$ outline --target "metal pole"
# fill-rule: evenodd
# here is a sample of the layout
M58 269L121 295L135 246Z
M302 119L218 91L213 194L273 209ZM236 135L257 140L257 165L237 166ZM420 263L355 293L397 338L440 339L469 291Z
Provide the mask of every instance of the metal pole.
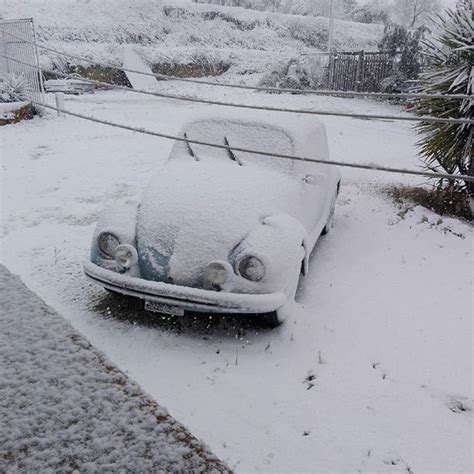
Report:
M2 28L2 40L4 52L6 56L8 56L7 43L7 41L5 37L5 33L3 30L3 28L7 25L3 23L0 23L0 25ZM5 59L6 71L6 73L10 73L9 60L7 59Z
M60 92L56 92L58 93L55 93L55 97L56 103L57 113L59 117L63 117L64 115L65 114L61 111L64 110L64 93Z
M33 38L35 54L35 58L36 66L40 67L39 66L39 56L38 49L36 41L36 34L33 19L31 19L32 36ZM42 72L39 68L37 72L39 76L39 85L41 100L41 102L45 102L44 89L43 77Z
M334 0L330 0L330 11L329 26L328 47L328 53L332 52L333 48L333 42L334 22Z

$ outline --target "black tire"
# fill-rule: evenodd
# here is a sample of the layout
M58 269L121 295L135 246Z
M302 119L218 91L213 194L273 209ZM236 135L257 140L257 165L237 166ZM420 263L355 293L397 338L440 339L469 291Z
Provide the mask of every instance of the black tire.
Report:
M321 235L325 235L329 233L332 227L333 223L333 218L335 210L336 201L339 194L340 186L340 181L337 185L336 196L335 194L334 200L332 204L330 214L328 220L321 233Z
M264 326L272 329L277 327L281 325L283 321L280 320L277 315L276 311L273 312L264 314L260 316Z
M331 225L328 221L328 224L326 224L321 233L321 235L327 235L330 231Z

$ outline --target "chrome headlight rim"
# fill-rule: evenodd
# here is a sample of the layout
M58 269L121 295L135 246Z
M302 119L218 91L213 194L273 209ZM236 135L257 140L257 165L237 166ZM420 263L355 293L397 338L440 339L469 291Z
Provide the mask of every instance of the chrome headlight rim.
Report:
M138 254L136 249L132 245L126 244L121 244L115 249L114 256L115 260L118 265L124 270L128 270L134 266L138 261Z
M121 244L119 238L113 232L107 231L103 231L98 235L97 240L98 249L102 257L111 260L115 259L115 252L117 248Z
M260 256L253 254L245 254L236 261L235 268L236 273L243 278L249 281L257 283L263 280L266 273L266 269L264 261Z
M205 267L203 276L204 280L204 284L215 290L221 291L229 282L233 273L232 267L226 262L220 260L216 260L211 262Z

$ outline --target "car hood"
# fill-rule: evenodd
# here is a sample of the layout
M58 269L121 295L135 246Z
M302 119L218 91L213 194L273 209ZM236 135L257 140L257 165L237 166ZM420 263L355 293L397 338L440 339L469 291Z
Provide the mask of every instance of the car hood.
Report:
M238 166L236 162L209 159L200 161L188 160L169 161L152 180L145 192L138 211L137 228L137 245L141 270L144 277L150 280L170 282L186 286L199 287L203 269L213 260L228 260L229 254L262 219L272 215L286 213L298 218L298 211L301 207L302 187L298 179L274 170L255 165Z

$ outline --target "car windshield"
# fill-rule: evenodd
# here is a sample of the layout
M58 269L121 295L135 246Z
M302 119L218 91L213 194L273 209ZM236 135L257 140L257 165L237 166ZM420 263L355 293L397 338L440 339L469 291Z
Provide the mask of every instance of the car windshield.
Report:
M281 128L266 124L240 121L218 120L209 119L192 123L186 130L184 138L223 145L229 149L211 147L188 142L176 142L171 152L170 159L191 158L198 160L215 159L230 160L241 166L253 164L263 165L291 170L293 161L234 150L236 148L243 148L288 155L294 154L294 145L291 136Z

